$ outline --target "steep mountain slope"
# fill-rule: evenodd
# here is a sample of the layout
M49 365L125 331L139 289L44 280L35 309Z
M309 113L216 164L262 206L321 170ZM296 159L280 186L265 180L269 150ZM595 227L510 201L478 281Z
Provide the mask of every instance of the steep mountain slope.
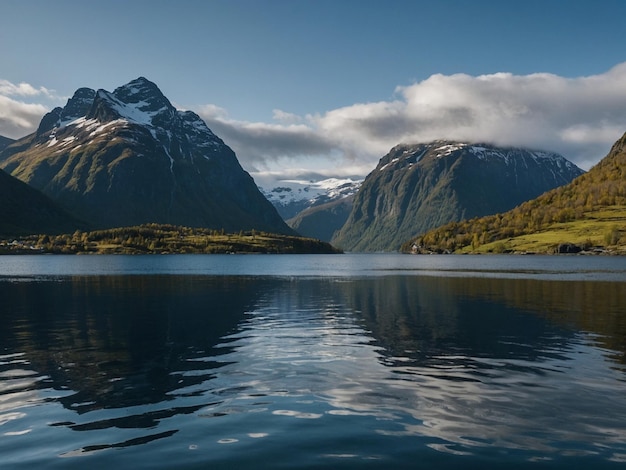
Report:
M300 212L294 217L287 220L288 225L301 234L308 237L316 238L320 240L330 242L335 232L341 228L345 223L350 215L354 198L353 194L348 196L330 201L325 203L313 205Z
M43 117L37 132L14 143L0 153L0 166L9 173L43 192L68 210L99 228L136 225L151 222L236 231L254 229L278 233L293 234L270 203L261 194L250 175L242 169L233 151L193 112L176 110L153 82L141 77L111 92L80 88L63 108L57 108Z
M552 190L505 213L448 224L409 241L403 245L403 251L432 252L457 251L491 252L496 251L575 252L591 248L609 248L614 251L626 252L626 133L613 146L607 156L591 169L568 184Z
M343 228L331 239L334 245L348 251L397 251L405 240L452 221L505 211L550 189L567 183L584 172L558 154L514 148L502 148L487 144L473 144L445 141L436 141L432 143L396 146L380 161L375 170L368 175L355 197L351 214Z
M72 232L78 229L86 229L86 224L77 220L59 207L42 193L0 170L0 236L45 233L54 234Z
M12 143L14 142L14 140L0 135L0 151L1 151L6 147Z

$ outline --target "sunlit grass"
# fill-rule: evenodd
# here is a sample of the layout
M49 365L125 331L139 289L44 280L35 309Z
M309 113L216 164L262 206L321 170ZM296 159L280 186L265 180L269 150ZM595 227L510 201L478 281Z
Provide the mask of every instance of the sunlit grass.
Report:
M583 218L575 221L553 224L535 233L522 235L481 245L473 249L469 245L460 252L465 253L523 252L542 253L552 253L559 244L568 243L591 248L596 247L610 250L617 253L626 254L626 212L626 206L611 206L599 211L595 211L584 214ZM617 243L611 243L610 236L615 230L622 235Z

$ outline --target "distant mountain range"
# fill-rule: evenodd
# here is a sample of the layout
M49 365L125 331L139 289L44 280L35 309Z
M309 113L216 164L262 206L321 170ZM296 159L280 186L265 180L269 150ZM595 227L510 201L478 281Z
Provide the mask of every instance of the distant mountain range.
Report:
M498 147L493 145L448 141L437 141L429 143L396 146L380 160L376 168L368 175L355 196L350 215L345 224L330 241L336 246L347 251L396 251L408 239L449 222L506 211L553 188L566 184L584 172L565 158L555 153L515 148Z
M363 181L358 179L346 179L330 178L317 181L289 180L282 180L270 189L262 189L263 193L276 208L281 216L286 220L289 226L304 236L315 238L329 242L335 232L343 226L347 219L351 209L354 196Z
M44 193L67 211L95 228L104 228L137 225L150 222L219 229L229 232L254 229L273 233L294 234L259 190L250 175L242 169L233 151L207 127L203 120L193 112L176 110L153 82L141 77L110 92L105 90L79 89L63 108L56 108L44 116L36 132L7 145L0 152L0 168Z
M587 172L567 184L551 190L504 213L446 224L407 241L403 246L403 251L420 253L439 252L502 252L575 253L587 250L595 253L608 252L626 254L626 133L613 146L607 156Z
M260 187L261 191L264 195L276 208L281 216L286 220L294 217L303 210L354 195L362 183L362 179L340 178L329 178L319 180L285 179L274 181L271 187Z

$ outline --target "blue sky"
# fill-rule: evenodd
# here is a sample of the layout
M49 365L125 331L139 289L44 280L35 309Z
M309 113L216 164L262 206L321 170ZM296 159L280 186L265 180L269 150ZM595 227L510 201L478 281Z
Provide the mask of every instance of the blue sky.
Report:
M135 0L87 1L1 0L0 5L0 135L18 138L34 130L45 111L62 104L81 86L111 90L141 75L155 82L177 107L197 111L212 129L236 151L243 166L258 179L268 174L299 176L314 172L330 176L365 175L392 146L401 142L447 138L479 140L558 151L586 169L606 154L612 143L626 131L626 2L619 0L526 0L522 1L448 0L255 0Z

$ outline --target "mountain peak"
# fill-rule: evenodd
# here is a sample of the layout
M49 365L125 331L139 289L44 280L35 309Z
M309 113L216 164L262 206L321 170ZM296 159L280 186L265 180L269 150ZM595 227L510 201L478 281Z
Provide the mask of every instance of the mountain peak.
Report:
M102 89L97 91L93 104L86 116L87 119L95 119L101 122L108 122L119 119L123 119L138 124L150 127L169 127L177 115L177 111L154 83L140 76L139 78L115 89L112 93Z
M171 113L175 110L171 103L163 94L157 85L143 77L140 77L114 90L113 95L119 100L128 105L134 105L134 108L142 112L151 114L166 113Z
M5 150L0 155L0 167L64 204L66 209L99 228L136 225L151 222L220 229L232 231L255 229L272 232L293 233L259 191L251 177L241 167L233 151L209 129L198 115L190 111L177 111L154 83L142 76L110 92L106 90L79 89L64 108L57 108L46 115L36 136L25 137L19 149Z
M96 94L95 90L84 87L76 90L74 94L67 102L64 108L59 107L55 108L44 116L41 121L36 134L41 135L51 130L56 127L62 127L75 120L86 115L89 111L93 103Z

